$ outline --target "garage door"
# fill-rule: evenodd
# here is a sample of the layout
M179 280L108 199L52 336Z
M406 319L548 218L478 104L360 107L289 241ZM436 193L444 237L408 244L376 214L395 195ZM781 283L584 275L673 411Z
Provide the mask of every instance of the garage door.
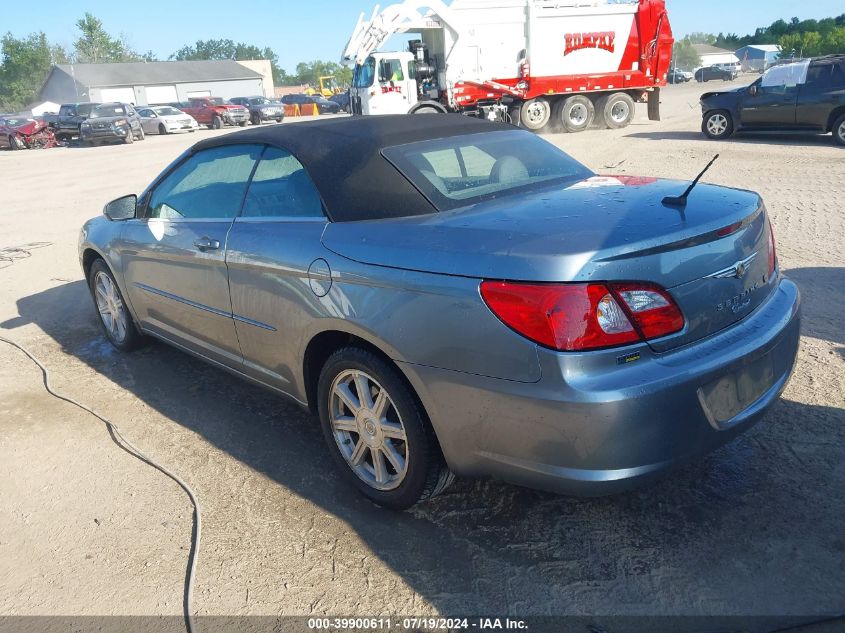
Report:
M116 102L135 103L135 96L133 88L129 87L130 88L124 88L102 89L100 92L100 100L103 102Z
M147 103L151 105L158 104L176 102L178 101L177 91L175 86L170 85L168 86L149 86L145 87Z
M211 96L211 92L208 90L203 90L199 91L192 91L186 93L188 98L202 97L206 97Z

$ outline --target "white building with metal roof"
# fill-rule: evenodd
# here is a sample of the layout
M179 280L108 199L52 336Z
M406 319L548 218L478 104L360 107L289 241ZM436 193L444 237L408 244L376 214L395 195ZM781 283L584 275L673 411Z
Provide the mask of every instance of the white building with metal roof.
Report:
M272 78L269 85L267 76L233 60L204 60L200 61L174 61L56 65L52 67L39 93L40 100L59 103L70 102L104 102L117 101L145 105L183 101L196 96L232 97L273 94Z

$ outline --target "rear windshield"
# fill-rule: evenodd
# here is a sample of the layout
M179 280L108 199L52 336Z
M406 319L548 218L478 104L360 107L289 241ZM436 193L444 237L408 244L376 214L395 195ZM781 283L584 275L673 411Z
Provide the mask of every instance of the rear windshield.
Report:
M513 130L458 136L412 143L383 149L383 155L398 169L440 210L446 210L542 186L565 185L591 177L593 173L559 149L529 132Z

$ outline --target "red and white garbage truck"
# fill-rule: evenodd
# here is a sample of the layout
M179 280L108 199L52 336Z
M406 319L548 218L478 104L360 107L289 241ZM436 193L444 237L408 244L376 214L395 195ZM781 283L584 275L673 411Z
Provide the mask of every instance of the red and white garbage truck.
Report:
M369 21L362 14L342 56L342 63L355 67L350 95L353 114L363 115L453 112L513 123L538 131L551 124L572 132L582 131L593 123L612 128L626 127L634 118L635 102L648 102L649 119L659 120L660 87L666 86L674 42L664 0L453 0L448 5L440 0L407 0L381 9L377 5ZM405 34L418 34L403 52L378 52L390 37Z

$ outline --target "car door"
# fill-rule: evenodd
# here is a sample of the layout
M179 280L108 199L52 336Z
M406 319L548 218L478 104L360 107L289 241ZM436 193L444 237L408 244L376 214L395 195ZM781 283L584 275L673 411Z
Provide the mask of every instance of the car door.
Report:
M241 354L232 314L225 257L226 243L233 220L238 215L250 176L263 149L261 145L238 144L214 147L191 153L153 186L140 202L141 218L126 222L121 241L124 279L131 304L143 328L186 348L229 366L241 366Z
M814 130L827 131L830 115L843 97L837 95L837 83L840 91L845 87L845 71L842 66L832 63L818 63L810 65L806 83L800 88L797 107L797 122L799 126Z
M146 134L153 134L158 132L157 125L157 116L150 108L142 108L137 111L141 121L142 128Z
M320 240L327 221L320 196L307 173L297 159L283 149L268 146L256 169L248 190L241 215L235 220L228 240L226 257L235 325L243 355L245 373L291 394L296 367L300 366L301 345L304 333L316 315L326 311L321 305L331 284L328 265L322 258L324 252Z
M805 83L809 62L803 62L774 67L764 74L755 94L750 93L745 96L741 105L741 119L743 127L774 128L790 129L796 127L796 110L799 87Z

